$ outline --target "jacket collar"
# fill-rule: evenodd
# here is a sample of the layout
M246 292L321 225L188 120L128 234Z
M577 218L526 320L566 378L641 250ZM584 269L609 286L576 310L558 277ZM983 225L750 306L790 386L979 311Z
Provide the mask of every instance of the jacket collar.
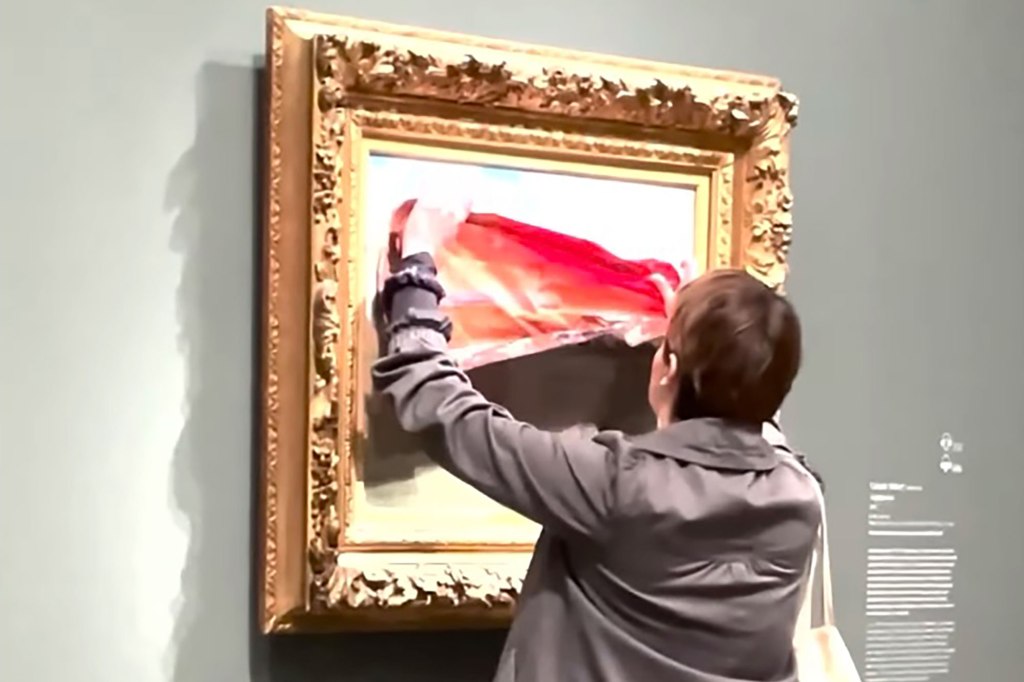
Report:
M775 449L762 436L761 427L714 418L700 418L676 422L666 427L631 439L633 446L640 450L709 468L743 471L768 471L779 465L779 457Z

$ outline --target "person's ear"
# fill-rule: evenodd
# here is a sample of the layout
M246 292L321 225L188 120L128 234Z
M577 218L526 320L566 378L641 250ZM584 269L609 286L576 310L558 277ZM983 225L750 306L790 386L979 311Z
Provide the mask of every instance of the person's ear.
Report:
M667 368L659 383L663 386L668 386L674 384L677 380L679 369L677 354L664 348L664 358Z

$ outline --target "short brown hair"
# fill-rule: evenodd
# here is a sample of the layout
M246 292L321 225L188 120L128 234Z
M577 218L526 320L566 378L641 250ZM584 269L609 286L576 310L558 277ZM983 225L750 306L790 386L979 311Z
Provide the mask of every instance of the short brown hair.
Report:
M789 301L743 270L724 269L710 272L682 287L676 295L663 351L676 354L680 373L680 382L675 411L676 418L713 417L750 422L763 422L772 419L791 389L801 363L801 329L797 314Z

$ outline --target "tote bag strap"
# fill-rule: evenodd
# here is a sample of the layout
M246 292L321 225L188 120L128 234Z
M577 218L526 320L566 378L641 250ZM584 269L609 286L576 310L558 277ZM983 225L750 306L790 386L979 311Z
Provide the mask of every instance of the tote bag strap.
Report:
M822 621L824 626L835 626L836 622L828 534L826 506L821 489L814 477L808 473L808 477L814 487L819 504L821 521L819 531L818 550L820 554L821 580L821 603ZM813 585L813 572L811 584Z
M814 477L785 445L773 443L780 457L803 474L813 487L820 508L820 523L814 548L804 582L802 604L797 623L797 632L803 632L811 628L814 609L813 594L816 571L820 566L821 576L821 587L820 602L823 626L835 626L835 613L826 512L826 507L820 486Z
M818 545L816 542L816 546L808 563L808 566L804 576L801 588L802 592L801 605L796 626L796 633L800 634L808 632L813 626L813 593L814 577L817 564L818 553L817 549Z

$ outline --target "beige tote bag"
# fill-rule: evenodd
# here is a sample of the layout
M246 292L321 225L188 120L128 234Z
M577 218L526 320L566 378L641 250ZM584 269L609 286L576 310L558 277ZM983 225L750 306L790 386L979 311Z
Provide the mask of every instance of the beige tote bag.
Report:
M821 510L821 522L818 539L805 581L803 603L798 619L794 643L798 668L798 678L800 682L862 682L853 660L836 626L825 505L820 486L810 473L793 458L793 464L810 479L816 492ZM823 623L818 627L812 627L812 616L814 609L814 596L815 568L820 563L821 569L820 603Z

